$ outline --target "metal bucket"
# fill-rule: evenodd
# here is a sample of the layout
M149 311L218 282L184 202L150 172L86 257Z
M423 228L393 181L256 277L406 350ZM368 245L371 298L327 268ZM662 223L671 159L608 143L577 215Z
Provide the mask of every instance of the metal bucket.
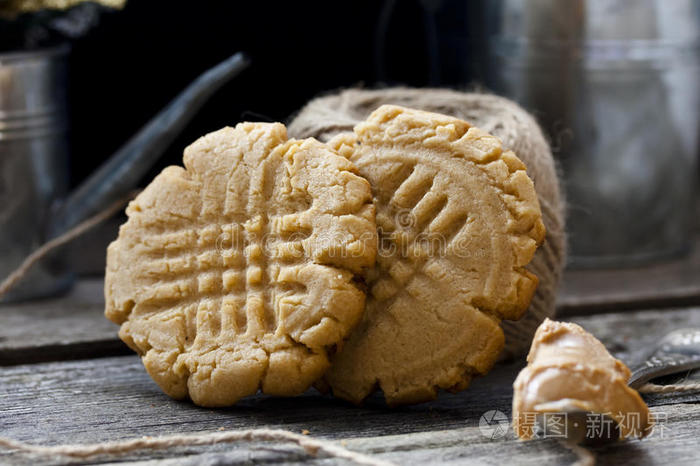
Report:
M66 194L68 177L66 124L67 120L66 79L67 72L66 59L68 48L61 47L31 52L0 54L0 281L14 271L29 254L43 243L52 204ZM2 301L7 301L53 294L67 287L71 281L58 256L53 256L32 268L29 276Z
M29 53L0 55L0 280L13 272L30 253L46 240L54 239L117 202L121 202L179 134L182 129L215 92L250 65L250 60L240 51L203 73L145 125L65 199L67 182L66 125L66 49L59 48ZM41 264L33 267L9 297L13 300L51 295L68 287L73 276L56 255L52 260L42 259Z
M571 262L575 266L631 265L671 257L689 248L697 170L698 131L700 119L700 0L498 0L488 2L488 17L490 21L489 87L517 101L535 114L551 137L553 148L563 168L569 207L568 216Z

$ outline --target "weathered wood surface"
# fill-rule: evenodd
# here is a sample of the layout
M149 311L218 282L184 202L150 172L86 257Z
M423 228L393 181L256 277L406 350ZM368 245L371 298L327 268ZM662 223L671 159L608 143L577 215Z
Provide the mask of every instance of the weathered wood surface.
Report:
M621 269L571 270L565 271L557 302L559 315L571 315L594 312L613 312L626 309L695 305L700 304L700 238L698 238L689 254L683 257L665 262L641 267Z
M348 448L400 463L436 462L449 464L471 460L484 464L504 464L517 457L519 464L549 463L570 464L573 454L552 440L542 440L526 443L517 442L510 431L505 438L492 440L481 433L478 426L479 417L488 409L498 409L510 415L511 383L521 364L515 363L499 367L487 378L477 381L471 389L456 395L444 395L433 403L398 409L386 409L377 398L361 409L312 392L294 399L254 397L231 409L213 410L197 408L186 402L176 402L165 397L143 371L136 357L126 356L91 361L61 362L4 369L0 407L3 435L35 443L89 442L182 432L213 432L219 429L244 429L258 427L275 427L300 432L307 428L313 436L347 441ZM622 458L634 464L650 464L672 458L681 462L686 457L689 465L696 457L700 404L678 403L666 397L652 411L668 416L662 433L647 440L621 443L597 451L601 464L618 464ZM192 464L207 462L243 463L254 460L262 462L305 461L309 458L300 450L287 445L267 445L247 443L206 447L182 447L167 451L141 451L117 459L121 461L188 457ZM58 464L62 460L31 457L2 451L0 461L17 464ZM107 457L94 462L118 460Z
M0 366L13 364L74 359L107 355L128 354L129 350L117 337L118 327L103 316L104 302L101 279L80 280L68 295L58 298L11 304L0 305Z
M695 225L694 230L695 238L687 255L661 262L633 268L583 269L565 271L557 301L559 315L572 315L595 312L614 312L626 309L647 309L657 307L685 306L700 305L700 197L698 197L694 213Z
M570 464L576 457L552 439L524 443L516 441L510 431L505 438L493 440L483 435L478 426L480 416L487 410L496 409L510 415L511 385L523 361L499 365L488 377L475 381L471 389L455 395L443 394L433 403L388 410L377 396L361 409L312 391L300 397L284 399L261 396L252 397L229 409L215 410L198 408L187 402L173 401L164 395L145 373L136 355L87 360L45 363L0 368L0 435L35 443L92 442L182 432L211 432L220 429L243 429L259 427L283 428L299 432L307 428L312 436L345 441L345 447L399 463L494 464L536 464ZM700 393L676 397L655 395L647 398L654 412L668 416L663 429L648 440L624 442L595 450L600 464L698 464L697 440L700 435ZM628 361L653 340L673 329L700 325L700 308L619 313L581 317L575 320L599 337L614 353ZM205 447L184 447L166 451L142 451L119 458L100 458L90 462L135 461L161 466L167 464L225 464L297 462L306 463L310 458L296 446L246 443ZM23 464L59 464L62 460L31 457L0 450L0 463Z

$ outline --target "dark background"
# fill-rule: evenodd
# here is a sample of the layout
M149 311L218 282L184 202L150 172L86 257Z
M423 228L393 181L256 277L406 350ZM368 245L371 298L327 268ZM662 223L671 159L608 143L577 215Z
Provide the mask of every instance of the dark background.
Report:
M180 163L183 148L201 135L242 120L285 121L310 99L322 93L349 86L375 87L394 84L468 86L479 78L469 34L477 34L480 23L480 2L420 0L283 2L176 1L170 0L129 0L124 10L91 12L91 24L86 33L69 40L72 45L69 82L71 162L71 184L75 186L112 153L199 74L237 51L245 51L252 59L252 66L215 95L174 143L160 162L145 178L150 180L164 165ZM27 27L25 19L5 24L5 33L0 35L4 48L30 48L65 41L64 35L52 30L50 21L36 15L26 15L34 21L48 24L45 30ZM9 28L25 29L24 37Z

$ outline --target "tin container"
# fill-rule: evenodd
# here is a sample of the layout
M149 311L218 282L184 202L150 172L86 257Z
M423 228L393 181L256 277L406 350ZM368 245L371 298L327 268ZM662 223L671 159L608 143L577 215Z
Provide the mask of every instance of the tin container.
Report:
M141 179L210 97L225 84L250 65L250 60L240 51L203 73L148 122L66 198L67 177L66 128L66 48L60 48L30 53L0 55L0 281L12 273L29 254L45 242L57 238L113 205L122 204ZM58 255L54 254L30 269L29 273L5 300L45 297L67 288L71 283L72 275Z
M66 124L67 118L66 96L67 48L61 47L25 53L12 53L0 54L0 281L19 266L25 257L43 243L52 204L66 193L68 177ZM66 273L59 256L54 255L32 268L29 276L2 301L7 301L53 294L70 285L70 276Z
M553 150L563 169L569 209L567 221L572 265L587 267L632 265L669 258L688 250L690 245L697 171L698 130L700 119L700 0L495 0L487 3L487 22L489 26L489 87L515 100L534 113L551 138Z

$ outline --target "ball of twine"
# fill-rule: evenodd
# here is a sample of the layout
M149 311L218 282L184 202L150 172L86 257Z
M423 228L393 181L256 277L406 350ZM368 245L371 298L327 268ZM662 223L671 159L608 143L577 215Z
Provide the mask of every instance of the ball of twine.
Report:
M513 150L526 165L528 174L533 179L540 204L547 233L545 241L527 268L538 276L539 284L528 311L518 322L506 321L502 323L506 339L503 357L508 358L520 355L527 351L536 329L546 317L554 317L556 292L565 262L565 233L564 200L561 192L555 163L549 146L540 128L532 116L512 101L494 95L462 92L446 89L389 88L380 90L349 89L312 100L296 115L288 126L289 135L299 138L312 137L325 142L340 133L352 131L353 127L381 105L392 104L449 115L462 119L498 137L506 148Z

